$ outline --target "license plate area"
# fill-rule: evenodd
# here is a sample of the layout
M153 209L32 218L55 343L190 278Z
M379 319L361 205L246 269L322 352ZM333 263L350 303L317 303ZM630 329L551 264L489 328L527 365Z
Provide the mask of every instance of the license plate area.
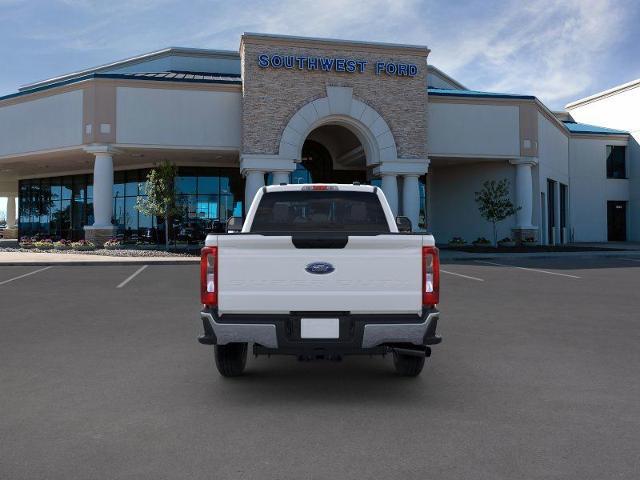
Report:
M335 340L340 338L340 319L337 317L300 317L300 337L302 340L309 339L324 339Z
M283 341L299 344L310 343L315 345L320 344L328 345L339 343L349 343L355 338L355 323L351 317L350 312L336 311L325 311L321 312L313 311L302 311L300 312L291 312L285 326L283 334ZM331 319L332 329L330 338L322 338L306 336L310 333L306 327L313 324L313 321L318 319ZM302 336L302 319L306 320L311 319L311 322L305 321L305 337ZM334 326L337 320L338 326ZM323 335L328 335L328 333L323 333Z

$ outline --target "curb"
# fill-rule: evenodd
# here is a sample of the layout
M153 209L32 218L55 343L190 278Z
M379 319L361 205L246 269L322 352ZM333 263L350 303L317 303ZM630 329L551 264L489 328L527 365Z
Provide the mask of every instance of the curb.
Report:
M552 252L532 254L505 254L501 255L487 254L484 256L467 256L445 257L441 256L441 261L464 261L489 260L522 259L548 259L571 258L609 258L632 257L636 257L640 260L637 250L627 252L601 252L595 256L589 252ZM565 254L569 253L569 255L562 255Z
M5 266L114 266L137 265L192 265L200 262L200 258L194 258L194 260L182 260L178 261L174 260L154 260L150 261L143 258L139 260L121 261L61 261L57 262L35 261L0 262L0 267Z

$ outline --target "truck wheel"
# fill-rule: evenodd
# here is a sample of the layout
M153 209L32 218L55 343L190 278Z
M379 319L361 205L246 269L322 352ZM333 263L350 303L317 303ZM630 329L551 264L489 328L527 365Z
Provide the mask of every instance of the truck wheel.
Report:
M224 345L215 345L214 349L216 366L220 374L225 377L233 377L241 375L244 371L246 365L248 344L246 343L232 343Z
M394 352L393 357L394 365L397 373L402 376L414 377L419 375L422 371L425 363L425 356L420 356L404 355Z

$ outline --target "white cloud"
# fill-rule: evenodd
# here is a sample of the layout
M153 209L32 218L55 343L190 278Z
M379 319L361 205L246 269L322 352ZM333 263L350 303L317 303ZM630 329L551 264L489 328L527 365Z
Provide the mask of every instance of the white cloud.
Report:
M235 30L238 34L244 31L248 31L306 36L317 36L364 40L381 40L392 41L398 37L399 25L407 23L408 19L416 19L420 3L416 0L287 0L276 3L269 1L253 2L250 6L246 4L240 9L237 4L229 3L223 5L210 17L203 20L209 23L204 26L203 21L197 22L201 29L192 37L196 40L210 38L222 31ZM235 37L234 42L239 42Z
M612 0L568 0L561 2L545 0L526 4L518 1L507 4L499 16L485 21L465 22L463 35L445 42L442 38L435 39L433 60L442 68L460 77L462 82L473 88L510 92L528 93L537 95L544 101L557 106L565 100L578 97L594 85L598 57L611 48L624 36L627 9Z
M38 43L38 53L64 57L68 52L82 54L69 56L76 63L90 61L100 63L172 45L216 48L237 49L241 32L246 31L404 43L426 44L433 50L429 61L470 87L479 89L534 94L557 107L565 101L591 92L607 71L598 61L619 41L632 35L635 27L627 24L637 6L630 0L497 0L490 2L435 0L259 0L243 2L216 0L194 0L190 2L177 0L58 0L47 4L48 9L26 8L34 4L21 2L22 9L4 9L21 15L11 21L31 25L21 32L21 38ZM60 61L61 71L50 72L56 74L66 71L68 62Z

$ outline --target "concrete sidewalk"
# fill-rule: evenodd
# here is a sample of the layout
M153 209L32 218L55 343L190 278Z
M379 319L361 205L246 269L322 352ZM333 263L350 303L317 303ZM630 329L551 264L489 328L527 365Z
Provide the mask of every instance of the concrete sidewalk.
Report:
M640 260L640 251L636 250L610 251L598 251L544 252L510 253L506 252L486 253L464 252L448 250L440 250L440 256L441 260L457 261L474 260L502 259L511 258L528 258L537 259L571 257L569 258L583 257L626 257Z
M196 256L174 256L124 257L88 254L39 253L32 252L0 252L0 265L12 266L31 265L36 266L45 265L98 265L109 264L113 265L160 264L168 265L198 263L200 258ZM440 254L441 260L450 261L460 261L517 258L530 258L537 259L571 257L627 257L640 259L640 250L630 249L626 250L612 251L543 252L513 253L506 252L486 253L466 252L441 249Z
M0 252L0 266L29 266L52 265L120 265L153 264L168 265L198 263L200 258L196 256L153 256L125 257L88 254L41 253L31 252Z

